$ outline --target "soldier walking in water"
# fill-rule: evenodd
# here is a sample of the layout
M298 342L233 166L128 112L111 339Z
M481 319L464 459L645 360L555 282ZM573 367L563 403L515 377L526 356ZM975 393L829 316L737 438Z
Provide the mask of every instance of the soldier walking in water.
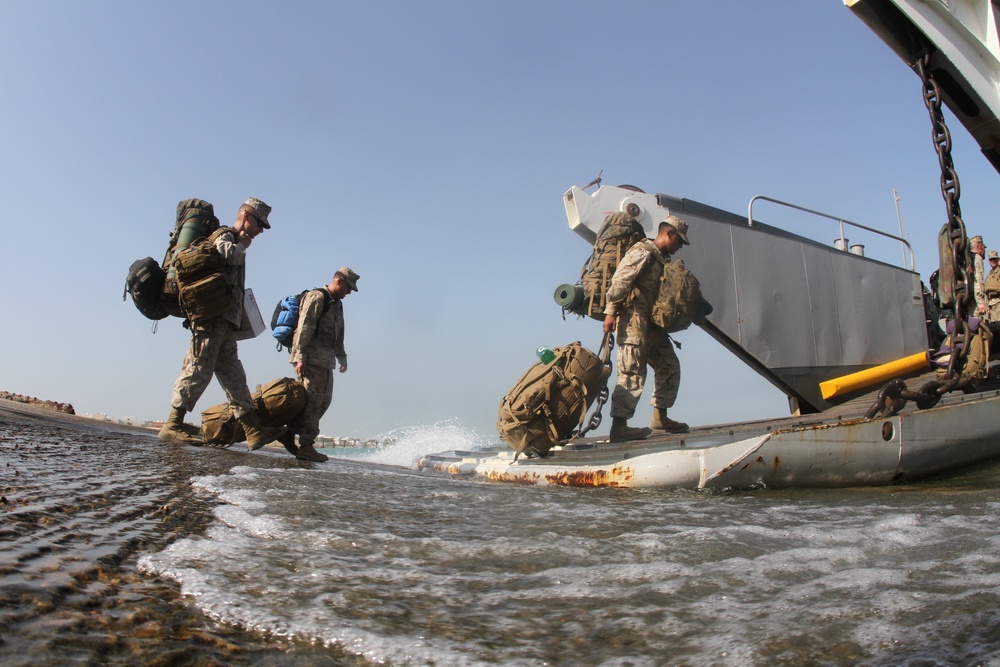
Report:
M174 386L170 415L158 434L162 440L197 445L203 444L195 428L184 423L184 416L193 409L215 375L223 387L233 414L243 426L249 448L254 449L274 440L285 429L262 427L259 421L247 382L245 370L238 356L236 335L242 321L246 252L254 238L270 227L268 217L272 207L251 196L238 210L236 220L231 228L222 228L215 234L214 249L218 254L228 283L233 289L233 306L221 314L206 320L190 322L191 341L183 362L182 370Z
M340 267L326 286L306 292L300 300L299 318L292 343L290 360L295 368L296 375L306 388L307 404L302 414L289 425L289 431L278 438L287 450L301 459L320 462L327 460L327 456L315 450L314 444L319 432L319 421L332 403L334 378L333 367L339 365L339 372L346 373L348 365L344 342L345 325L342 301L348 294L358 290L359 275L348 267ZM295 444L295 433L300 439Z

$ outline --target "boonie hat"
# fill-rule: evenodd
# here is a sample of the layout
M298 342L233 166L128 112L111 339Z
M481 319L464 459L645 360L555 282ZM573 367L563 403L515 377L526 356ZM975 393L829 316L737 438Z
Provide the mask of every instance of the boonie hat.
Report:
M673 215L670 215L662 221L673 227L679 235L682 241L682 243L686 245L690 243L687 237L688 227L688 223Z
M246 201L243 206L250 208L254 216L262 227L266 229L271 229L268 219L268 216L272 208L261 200L254 197L249 197Z
M990 250L988 253L988 259L1000 259L1000 254L998 254L998 251L994 250Z
M970 242L973 243L983 243L983 238L981 235L977 235L970 238Z
M358 291L357 282L360 277L358 274L348 267L345 266L338 269L335 273L344 277L352 291Z

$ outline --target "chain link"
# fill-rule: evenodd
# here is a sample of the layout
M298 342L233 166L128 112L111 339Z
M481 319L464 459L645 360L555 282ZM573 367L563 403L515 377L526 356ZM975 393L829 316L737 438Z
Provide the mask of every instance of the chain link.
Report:
M609 387L611 375L610 370L612 366L610 355L615 343L614 335L610 332L605 334L601 347L601 356L604 366L609 369L609 381L601 390L595 400L595 409L586 427L582 427L571 437L576 438L582 438L590 431L599 427L602 421L602 409L609 397L610 393Z

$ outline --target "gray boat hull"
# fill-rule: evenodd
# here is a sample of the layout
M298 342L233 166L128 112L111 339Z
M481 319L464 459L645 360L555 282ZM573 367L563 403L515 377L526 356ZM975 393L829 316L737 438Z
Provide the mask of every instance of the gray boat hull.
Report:
M705 426L680 435L654 436L645 440L614 444L603 438L584 438L556 448L545 458L514 458L514 451L506 446L474 451L455 451L423 456L416 463L421 469L502 482L579 486L643 488L730 489L876 486L918 481L1000 458L1000 390L983 393L950 395L933 408L918 411L912 404L896 416L872 419L832 413L745 423Z

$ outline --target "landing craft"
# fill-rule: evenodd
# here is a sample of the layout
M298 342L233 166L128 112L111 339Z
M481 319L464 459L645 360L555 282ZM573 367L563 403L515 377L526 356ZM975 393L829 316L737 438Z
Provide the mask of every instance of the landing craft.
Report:
M792 417L700 427L683 434L654 436L638 441L611 444L607 438L576 437L562 442L544 457L518 457L508 446L426 455L418 460L419 468L498 481L576 486L714 488L840 487L899 483L951 472L1000 457L1000 385L970 372L972 354L959 355L942 370L929 364L943 337L934 303L913 267L913 254L905 240L826 213L766 197L751 199L746 217L686 199L596 183L596 191L573 186L563 196L570 228L591 244L608 213L630 211L649 235L667 214L677 215L698 230L698 243L685 249L684 262L698 278L711 310L699 326L788 396ZM958 177L951 171L950 142L940 109L944 103L979 143L987 159L1000 171L1000 44L997 11L989 0L845 0L845 4L862 19L922 78L943 173L942 190L950 212L939 283L943 303L954 311L955 339L972 336L968 322L969 268L963 261L967 240L958 207ZM753 207L767 204L837 222L840 237L834 246L758 222ZM851 229L891 237L904 248L904 266L895 266L869 257L846 241ZM555 296L563 306L573 300L566 285Z

